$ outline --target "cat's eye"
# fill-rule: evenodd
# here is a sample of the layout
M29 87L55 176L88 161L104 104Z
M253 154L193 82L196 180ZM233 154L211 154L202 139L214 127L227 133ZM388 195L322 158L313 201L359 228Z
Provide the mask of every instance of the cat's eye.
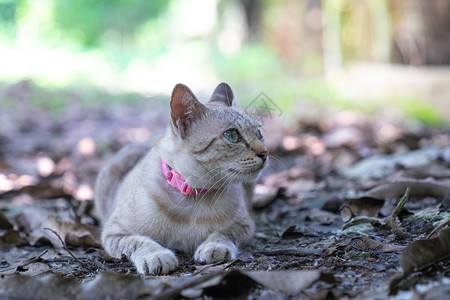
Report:
M257 128L256 133L257 138L260 140L264 139L263 138L263 136L259 128Z
M225 138L229 141L233 143L237 143L239 140L239 134L237 130L238 129L230 129L224 132L224 134Z

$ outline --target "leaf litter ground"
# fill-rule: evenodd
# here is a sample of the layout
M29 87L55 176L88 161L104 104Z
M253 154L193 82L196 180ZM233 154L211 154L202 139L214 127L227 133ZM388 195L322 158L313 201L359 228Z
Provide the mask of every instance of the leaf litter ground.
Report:
M450 229L450 137L448 128L434 129L386 115L370 118L355 112L318 109L305 103L293 109L293 115L263 119L263 129L270 152L270 164L257 184L253 201L253 217L257 224L257 233L252 243L241 252L237 260L223 264L197 265L188 254L179 253L180 267L172 275L139 277L131 263L124 259L119 260L108 257L99 244L99 223L92 205L93 189L96 174L106 160L127 143L154 139L163 132L168 115L167 102L154 99L143 99L127 104L111 104L106 107L79 105L75 99L56 117L31 104L33 86L28 81L2 88L3 101L11 100L0 113L1 124L0 139L0 293L2 297L35 298L202 298L315 298L384 298L388 297L437 299L446 295L450 287Z

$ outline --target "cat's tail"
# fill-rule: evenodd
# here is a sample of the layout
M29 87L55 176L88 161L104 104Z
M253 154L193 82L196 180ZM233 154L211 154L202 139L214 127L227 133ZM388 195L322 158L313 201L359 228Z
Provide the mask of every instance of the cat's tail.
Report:
M137 143L135 144L131 144L124 147L116 154L113 157L107 164L103 166L98 175L95 185L95 206L100 218L101 218L104 223L112 213L115 207L115 196L121 182L124 178L145 155L151 150L151 143Z

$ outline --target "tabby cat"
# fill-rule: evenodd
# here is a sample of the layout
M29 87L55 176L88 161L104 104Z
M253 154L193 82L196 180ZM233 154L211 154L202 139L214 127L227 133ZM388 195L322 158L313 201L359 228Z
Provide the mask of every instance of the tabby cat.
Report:
M259 129L260 125L256 120L234 106L233 93L228 84L222 83L215 90L209 102L205 105L198 101L189 88L182 84L175 85L170 102L170 122L163 137L151 147L145 144L130 145L121 150L100 171L96 184L95 206L104 223L102 234L102 243L107 253L119 259L124 255L134 263L138 272L142 274L166 274L176 269L178 265L175 250L194 254L195 261L202 263L213 263L235 259L239 248L250 240L254 232L254 224L248 213L249 183L255 179L266 164L268 152Z

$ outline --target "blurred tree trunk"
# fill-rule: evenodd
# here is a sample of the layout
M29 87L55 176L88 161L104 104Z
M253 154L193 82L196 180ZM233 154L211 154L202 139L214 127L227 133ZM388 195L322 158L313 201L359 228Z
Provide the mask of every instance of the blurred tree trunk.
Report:
M388 2L389 12L391 20L392 36L391 61L393 62L414 65L441 64L450 64L450 1L446 0L393 0Z
M426 45L426 64L450 64L450 1L446 0L428 0L426 1L421 1L421 5L424 25L424 30Z
M314 75L321 74L323 69L322 54L322 23L321 0L286 0L284 1L273 1L265 5L264 21L263 26L263 42L269 45L277 54L286 65L296 74L303 74Z
M244 8L245 12L248 29L248 40L251 42L256 42L260 41L260 32L261 24L262 2L258 0L240 0Z

